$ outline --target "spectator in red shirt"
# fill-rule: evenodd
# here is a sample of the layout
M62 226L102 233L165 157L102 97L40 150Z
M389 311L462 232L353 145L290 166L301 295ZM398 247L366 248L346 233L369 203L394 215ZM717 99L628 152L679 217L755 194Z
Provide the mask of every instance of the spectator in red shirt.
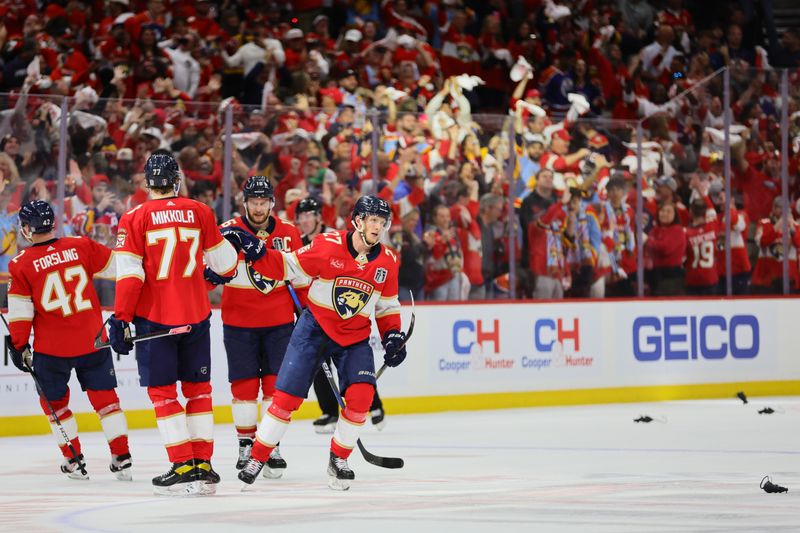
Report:
M652 261L652 278L653 282L652 295L657 296L675 296L683 294L685 273L683 267L686 244L686 233L684 228L679 224L674 204L670 203L663 203L657 211L657 223L648 234L645 244L645 249Z

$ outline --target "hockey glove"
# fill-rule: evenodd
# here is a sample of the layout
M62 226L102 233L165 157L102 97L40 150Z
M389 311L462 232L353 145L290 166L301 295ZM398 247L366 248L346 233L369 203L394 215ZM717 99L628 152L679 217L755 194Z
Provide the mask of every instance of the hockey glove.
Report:
M238 253L242 250L242 234L246 234L247 232L240 228L233 227L229 227L222 230L221 231L222 236L231 243Z
M223 276L217 273L208 267L205 267L204 272L204 279L209 282L215 285L222 285L226 284L232 280L235 276L235 271L233 276Z
M108 319L109 331L109 341L113 350L119 354L128 355L135 345L130 340L131 335L130 328L128 323L118 319L113 315Z
M11 357L13 363L19 370L28 373L32 370L32 353L29 344L25 344L20 351L13 346L10 335L6 335L5 340L7 349Z
M244 253L245 261L252 262L262 258L266 251L263 241L249 232L239 228L226 228L221 231L223 237L227 239L233 245L236 250Z
M407 354L405 346L406 334L397 330L389 330L384 335L382 342L385 351L384 360L387 366L391 367L395 367L401 364L405 359Z

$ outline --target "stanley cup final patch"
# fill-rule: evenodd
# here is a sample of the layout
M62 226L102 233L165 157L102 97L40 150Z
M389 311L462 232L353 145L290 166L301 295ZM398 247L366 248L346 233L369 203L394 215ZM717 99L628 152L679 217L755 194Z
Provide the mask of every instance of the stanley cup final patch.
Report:
M388 273L387 269L383 268L377 268L374 277L375 282L377 283L381 283L385 282Z
M333 306L339 316L344 319L349 319L358 314L366 305L374 290L374 286L365 281L350 277L339 277L335 279L333 289Z

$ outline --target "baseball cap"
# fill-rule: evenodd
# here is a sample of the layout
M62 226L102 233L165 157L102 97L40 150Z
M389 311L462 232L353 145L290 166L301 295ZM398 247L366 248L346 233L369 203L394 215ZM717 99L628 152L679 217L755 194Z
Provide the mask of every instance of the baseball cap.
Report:
M349 29L345 34L344 38L346 41L359 42L363 37L362 32L357 29Z
M302 30L298 28L292 28L287 31L286 32L284 36L286 40L293 39L302 38L304 34Z
M553 134L553 138L558 138L567 142L571 141L571 137L569 133L565 128L562 128L558 130Z
M108 176L103 174L96 174L91 178L90 182L92 189L100 183L110 184L110 180Z
M132 161L133 157L133 150L130 148L122 148L117 151L117 159L121 161Z
M677 190L677 183L673 177L667 176L662 176L655 180L655 185L660 187L661 186L665 186L669 188L673 192Z
M710 183L709 188L709 195L716 195L720 193L724 190L724 184L719 180L715 180Z
M340 76L341 77L338 78L343 79L350 76L356 76L357 78L357 73L352 69L348 69L344 71L343 71Z

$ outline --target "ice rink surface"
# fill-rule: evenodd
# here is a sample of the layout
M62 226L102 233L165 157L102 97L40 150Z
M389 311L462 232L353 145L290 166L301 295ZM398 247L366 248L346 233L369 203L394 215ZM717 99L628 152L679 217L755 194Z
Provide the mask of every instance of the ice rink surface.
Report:
M364 462L357 450L350 461L357 477L349 492L334 492L325 486L329 436L315 435L308 420L294 422L281 446L289 466L283 480L260 479L245 493L235 475L236 443L231 426L217 426L214 465L223 478L216 496L188 498L155 497L149 480L169 467L156 429L131 432L134 482L117 482L108 470L108 450L99 432L81 436L91 481L70 481L58 472L59 454L51 436L0 438L0 529L9 531L166 532L181 531L227 533L252 530L377 532L439 531L484 532L526 531L659 532L800 531L800 398L756 398L746 405L735 399L451 413L389 417L382 433L368 425L361 438L372 453L404 457L407 466L400 470L384 470ZM758 486L764 474L772 474L774 482L790 487L787 494L766 494ZM649 424L633 423L633 419L646 414L658 420ZM760 415L756 412L767 405L778 411L773 415Z

